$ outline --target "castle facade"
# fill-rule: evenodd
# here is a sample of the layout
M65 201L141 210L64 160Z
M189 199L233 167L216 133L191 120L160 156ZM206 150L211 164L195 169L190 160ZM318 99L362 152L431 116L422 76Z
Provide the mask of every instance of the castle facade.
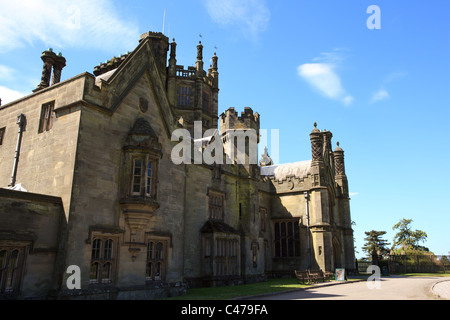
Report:
M0 296L21 298L126 299L147 299L167 295L181 294L187 287L214 286L262 281L269 276L292 274L294 270L319 269L331 271L339 267L354 269L354 252L348 189L343 150L338 146L332 150L332 133L314 128L309 132L311 143L311 160L274 165L266 149L259 162L173 163L173 150L181 143L172 133L185 128L192 138L192 151L204 150L218 139L233 149L234 140L230 133L239 130L251 130L256 133L248 144L259 142L260 115L247 107L240 115L233 107L218 115L219 80L218 57L214 54L210 68L204 71L202 44L197 45L197 65L186 69L176 63L176 43L160 33L146 32L133 51L95 67L93 73L86 72L61 82L60 77L66 62L63 56L48 49L42 53L43 68L41 81L32 94L0 107ZM71 278L73 266L80 272L79 286ZM245 153L247 160L256 157L250 147ZM200 128L202 138L195 138L195 128ZM215 135L207 135L211 128L216 129Z

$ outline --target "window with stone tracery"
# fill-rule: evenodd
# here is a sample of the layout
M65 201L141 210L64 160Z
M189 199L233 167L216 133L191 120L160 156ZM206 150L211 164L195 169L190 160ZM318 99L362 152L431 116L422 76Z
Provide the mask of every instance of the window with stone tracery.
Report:
M117 243L118 243L117 239L113 237L101 236L94 236L92 241L91 252L90 283L93 284L107 284L113 282L114 277L116 270Z
M155 178L156 160L147 156L148 157L137 157L133 159L132 177L131 190L131 195L150 197L155 197Z
M9 244L0 244L0 295L13 295L17 294L20 290L21 281L23 269L23 265L25 258L26 247L21 245L16 246Z
M178 89L178 105L181 106L190 106L191 104L191 97L192 91L191 87L185 86L180 86Z
M147 251L146 274L146 281L162 281L165 279L166 267L167 240L155 239L149 239L147 245Z
M210 219L220 220L224 220L224 194L216 192L210 192L209 191L208 202Z
M300 256L300 235L299 231L298 220L285 219L287 220L280 220L274 222L274 253L275 257L293 257Z

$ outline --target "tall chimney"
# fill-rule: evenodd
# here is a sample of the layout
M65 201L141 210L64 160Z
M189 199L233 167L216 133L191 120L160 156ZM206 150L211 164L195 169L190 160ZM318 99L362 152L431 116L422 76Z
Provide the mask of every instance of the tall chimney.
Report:
M50 86L50 78L52 81L51 86L60 82L62 70L66 65L66 60L60 52L57 56L50 47L49 49L43 52L41 56L43 63L43 68L42 72L41 81L37 87L37 88L32 91L36 92ZM51 79L52 73L52 67L53 69L53 75L52 79Z
M66 59L61 55L63 54L59 53L58 54L55 59L55 61L53 65L53 70L52 85L56 84L60 82L62 70L66 65Z
M42 72L41 81L37 87L37 88L32 91L35 92L43 89L48 87L50 84L50 79L51 75L52 67L55 61L56 55L50 47L49 49L43 52L41 56L41 58L43 62L43 68Z

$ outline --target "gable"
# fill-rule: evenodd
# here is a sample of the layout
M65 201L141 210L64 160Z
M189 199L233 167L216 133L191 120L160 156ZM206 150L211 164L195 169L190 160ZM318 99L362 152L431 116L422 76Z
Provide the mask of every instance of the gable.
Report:
M164 84L162 80L153 55L151 45L148 39L144 39L136 48L117 68L95 78L95 85L100 88L99 96L103 109L107 110L111 114L115 112L130 92L141 79L144 78L148 79L149 88L162 119L166 133L170 137L171 133L175 128L175 124L174 117L171 110ZM90 103L89 98L85 97L86 101ZM98 102L93 101L93 104L98 104Z

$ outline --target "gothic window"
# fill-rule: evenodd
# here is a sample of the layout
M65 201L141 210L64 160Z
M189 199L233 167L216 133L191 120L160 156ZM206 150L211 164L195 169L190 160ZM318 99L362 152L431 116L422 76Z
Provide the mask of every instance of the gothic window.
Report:
M17 294L20 288L25 251L25 246L2 246L0 243L0 295L4 294L6 295Z
M5 127L1 128L0 129L0 145L4 144L3 143L3 141L5 133Z
M210 219L220 220L224 220L224 195L220 193L213 192L209 192L208 201Z
M102 283L105 284L113 282L113 280L117 251L117 240L113 238L104 236L95 236L92 242L91 253L90 283L94 284L98 284Z
M291 257L300 256L300 240L299 229L297 220L282 220L274 222L274 251L275 257Z
M131 190L131 194L134 195L152 197L154 194L154 178L152 170L155 165L155 161L153 161L147 157L140 158L135 158L133 161Z
M164 280L166 269L166 260L167 240L161 240L149 239L147 247L147 255L146 278L147 281L153 281L151 280L157 281Z
M231 238L216 238L215 243L215 253L214 262L215 266L214 271L214 276L219 276L238 275L238 247L239 243L237 239Z
M191 104L191 94L192 90L191 87L185 86L180 86L178 89L178 105L181 106L190 106Z
M42 105L40 118L39 127L39 131L37 132L41 133L45 131L49 131L52 127L54 114L54 102L50 102L43 105Z

